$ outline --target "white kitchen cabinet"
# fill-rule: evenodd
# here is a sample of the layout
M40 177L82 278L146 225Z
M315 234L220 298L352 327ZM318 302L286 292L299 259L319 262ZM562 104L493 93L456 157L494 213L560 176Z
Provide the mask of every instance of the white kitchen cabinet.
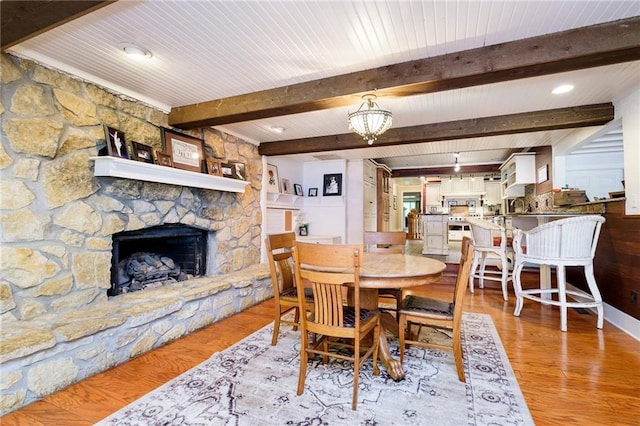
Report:
M364 231L377 231L377 214L376 195L377 197L376 189L376 185L369 182L365 180L363 184L363 192L364 190L363 199L364 204L363 209Z
M459 196L459 197L478 196L485 193L485 189L484 180L479 177L474 179L467 177L466 178L454 177L450 178L452 179L446 178L441 181L440 188L440 196L452 197Z
M427 182L426 185L426 194L427 206L435 206L440 207L442 202L441 195L441 183L437 182Z
M428 214L422 215L423 223L423 247L422 254L448 255L448 215L444 214Z
M535 153L517 153L512 155L500 166L502 193L502 198L512 198L523 197L525 193L525 185L536 183L535 176Z
M475 194L482 193L486 192L485 186L485 182L483 178L484 177L478 177L474 178L470 178L470 190L472 194Z
M501 187L500 182L496 181L485 182L485 188L486 194L484 198L484 203L488 205L494 205L501 204L502 200Z
M363 181L368 182L374 185L376 184L377 176L377 168L375 164L368 160L363 160Z

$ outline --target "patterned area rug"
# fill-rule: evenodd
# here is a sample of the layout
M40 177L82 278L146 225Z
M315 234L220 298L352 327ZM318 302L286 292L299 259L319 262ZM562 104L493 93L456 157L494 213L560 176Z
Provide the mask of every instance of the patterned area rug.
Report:
M98 423L102 425L400 425L534 425L490 316L482 314L463 314L463 343L466 383L458 382L452 352L410 347L405 355L406 380L394 382L381 366L381 376L373 376L371 362L366 363L361 370L358 407L357 411L351 411L352 363L334 359L325 365L321 364L319 358L310 360L304 394L296 396L299 361L299 333L286 326L276 346L270 346L272 325L264 328L224 351L214 354L211 358ZM399 357L397 341L392 339L390 346L395 357Z

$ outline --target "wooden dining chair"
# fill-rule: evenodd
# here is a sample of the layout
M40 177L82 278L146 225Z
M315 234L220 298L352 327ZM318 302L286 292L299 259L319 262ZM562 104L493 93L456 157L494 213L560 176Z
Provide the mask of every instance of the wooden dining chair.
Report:
M363 257L363 245L328 245L297 242L293 252L295 269L295 277L299 288L303 285L303 279L311 283L314 307L311 314L302 315L300 320L301 336L301 354L297 394L301 395L304 389L309 355L321 355L323 364L331 357L354 362L352 409L356 410L360 368L368 358L372 357L374 375L380 374L377 362L381 327L379 310L360 309L360 268ZM354 306L346 306L344 302L345 286L353 290ZM305 313L308 309L307 300L299 293L299 310ZM352 349L352 355L334 350L346 347ZM364 344L363 340L370 336L370 346ZM308 333L314 333L315 341L309 339Z
M275 305L275 316L273 333L272 338L272 345L276 345L278 338L280 326L282 324L292 325L296 330L299 324L299 306L296 283L294 277L292 250L295 244L295 234L291 232L276 234L271 234L267 236L265 243L271 275ZM306 290L306 295L309 308L313 307L310 290ZM281 317L294 310L294 321L284 319Z
M406 343L420 346L430 346L447 349L453 349L454 359L459 380L465 383L465 378L463 366L461 336L461 324L463 301L466 291L472 264L474 250L469 237L463 237L461 248L461 259L458 273L451 299L444 300L410 295L404 298L398 311L399 315L399 330L400 362L403 363ZM419 341L419 330L414 340L410 326L414 324L422 325L434 328L452 330L452 338L450 346L432 342Z
M406 236L406 232L398 231L384 232L364 231L364 239L365 251L369 252L384 253L392 253L405 254ZM379 305L381 309L389 310L397 313L397 309L402 299L402 291L399 289L379 289ZM386 308L386 304L392 299L395 307L391 309Z

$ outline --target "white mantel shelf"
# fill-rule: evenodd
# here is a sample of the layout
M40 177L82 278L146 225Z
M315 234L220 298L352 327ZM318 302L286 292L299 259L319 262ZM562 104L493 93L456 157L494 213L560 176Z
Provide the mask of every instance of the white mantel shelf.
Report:
M109 156L90 157L95 161L94 175L115 177L161 183L229 192L244 193L245 189L249 182L178 169L169 167L113 157Z

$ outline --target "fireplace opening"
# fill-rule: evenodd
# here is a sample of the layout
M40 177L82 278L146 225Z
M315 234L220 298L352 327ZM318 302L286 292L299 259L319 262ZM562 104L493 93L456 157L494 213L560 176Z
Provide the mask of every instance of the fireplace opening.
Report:
M113 242L111 274L111 287L108 291L109 297L150 287L156 287L172 282L180 281L205 275L206 267L208 231L180 224L167 224L140 230L123 232L112 235Z

